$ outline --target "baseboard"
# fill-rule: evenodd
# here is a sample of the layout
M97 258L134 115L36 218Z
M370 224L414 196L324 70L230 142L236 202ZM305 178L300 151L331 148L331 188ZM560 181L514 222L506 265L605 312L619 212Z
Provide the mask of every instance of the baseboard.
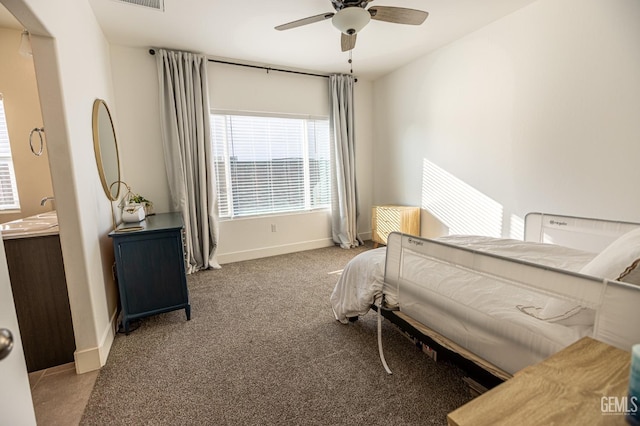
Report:
M228 253L218 254L218 262L222 264L255 259L290 253L327 247L335 245L331 238L327 238L325 239L315 240L283 245L259 248L255 249Z
M82 350L80 351L76 350L74 353L76 373L80 374L99 369L106 364L107 358L114 340L116 331L117 309L112 315L110 320L102 334L100 341L99 346Z
M358 235L362 241L372 240L372 232L370 231L368 232L362 232L358 233Z

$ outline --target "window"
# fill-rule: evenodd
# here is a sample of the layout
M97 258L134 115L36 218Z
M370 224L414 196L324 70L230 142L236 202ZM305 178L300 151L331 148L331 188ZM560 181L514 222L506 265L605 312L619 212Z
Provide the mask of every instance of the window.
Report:
M292 116L258 115L241 115L229 113L212 113L211 120L214 167L217 179L217 189L220 217L236 217L311 210L329 207L331 199L330 180L329 119L304 118Z
M2 94L0 94L0 210L11 210L20 208L13 164L6 120Z

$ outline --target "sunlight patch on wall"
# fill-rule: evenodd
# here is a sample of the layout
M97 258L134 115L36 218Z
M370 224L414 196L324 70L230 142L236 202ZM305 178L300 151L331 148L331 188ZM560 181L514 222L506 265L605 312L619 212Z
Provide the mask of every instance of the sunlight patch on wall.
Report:
M502 231L502 221L503 207L498 203L474 188L428 160L423 158L422 201L421 207L429 212L449 228L449 234L481 235L495 237L501 237Z

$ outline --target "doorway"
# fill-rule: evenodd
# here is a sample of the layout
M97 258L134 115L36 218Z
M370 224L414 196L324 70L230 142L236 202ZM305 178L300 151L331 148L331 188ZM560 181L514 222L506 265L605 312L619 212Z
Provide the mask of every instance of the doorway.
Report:
M33 135L33 150L28 138L33 128L44 128L34 62L32 57L23 55L19 51L23 27L0 2L0 51L4 58L0 66L0 92L4 92L4 101L20 205L20 212L0 213L0 222L5 222L57 209L54 202L47 200L42 206L41 201L46 197L54 197L48 152L46 128L42 138L42 154L36 155L40 150L40 135ZM17 423L30 424L34 412L23 407L36 406L35 415L39 423L63 423L62 419L76 424L79 419L97 376L97 370L89 374L77 375L75 366L71 363L33 373L27 378L26 370L12 369L13 376L7 384L20 399L22 405L16 411ZM14 358L19 355L24 366L24 355L16 351ZM4 249L0 263L6 265ZM26 394L15 391L26 387ZM8 278L4 284L10 289ZM10 298L4 302L12 303L14 299ZM17 323L11 327L17 329Z
M0 30L0 54L3 60L0 64L0 91L4 108L8 134L11 147L11 154L18 195L19 210L0 211L0 224L55 209L55 201L50 199L43 200L54 195L46 143L46 131L40 130L44 128L33 59L30 55L19 52L19 47L23 38L22 29L16 27L20 25L17 21L11 23L7 15L0 25L4 25Z

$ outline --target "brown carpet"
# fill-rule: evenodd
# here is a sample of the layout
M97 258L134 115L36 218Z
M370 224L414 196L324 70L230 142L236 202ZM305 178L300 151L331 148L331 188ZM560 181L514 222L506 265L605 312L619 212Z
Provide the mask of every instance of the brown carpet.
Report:
M184 311L177 311L144 319L139 328L128 335L117 334L106 365L100 372L81 423L87 425L373 425L381 424L408 425L446 424L446 414L470 399L459 370L447 364L434 362L418 350L389 323L384 321L383 337L386 359L394 375L386 375L378 357L375 313L371 312L356 322L344 326L334 319L328 298L339 276L328 273L339 269L367 247L348 250L333 247L225 265L222 269L198 272L187 277L193 314L191 321L186 321Z

